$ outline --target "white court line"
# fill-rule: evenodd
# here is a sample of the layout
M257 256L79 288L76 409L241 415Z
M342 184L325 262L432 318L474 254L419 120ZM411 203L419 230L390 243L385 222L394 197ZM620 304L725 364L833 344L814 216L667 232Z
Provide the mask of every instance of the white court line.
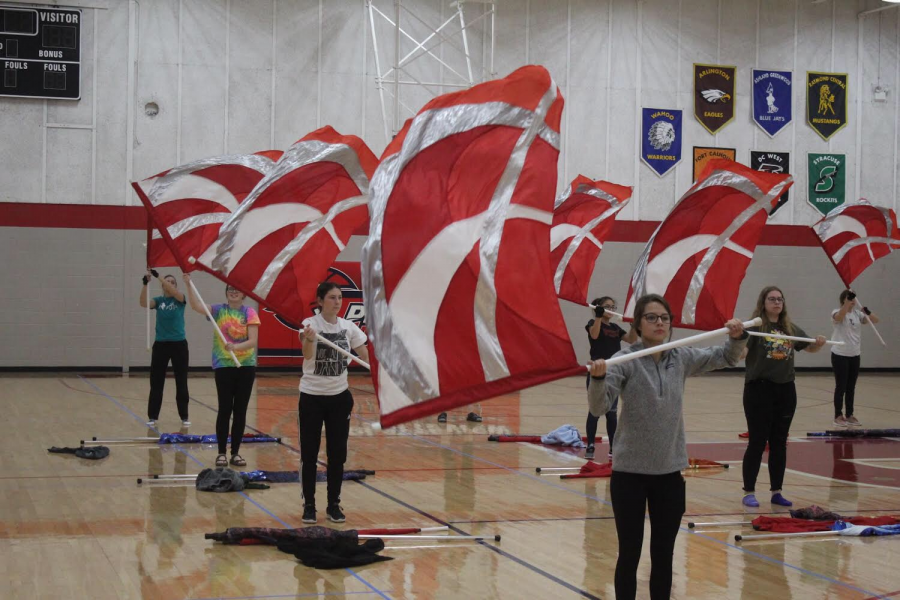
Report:
M875 464L869 464L873 462L896 462L900 463L900 457L895 458L880 458L858 459L838 459L844 462L858 464L874 468L900 470L900 466L891 466Z
M574 456L568 453L561 452L544 446L527 442L517 442L518 445L537 450L558 458L564 458L571 462L577 462L583 465L587 461L582 457Z
M899 488L896 486L889 486L876 484L872 484L842 480L824 476L809 473L792 469L786 469L787 472L812 478L844 484L851 484L864 487L868 487L892 490L896 492ZM761 463L764 465L768 468L767 463Z

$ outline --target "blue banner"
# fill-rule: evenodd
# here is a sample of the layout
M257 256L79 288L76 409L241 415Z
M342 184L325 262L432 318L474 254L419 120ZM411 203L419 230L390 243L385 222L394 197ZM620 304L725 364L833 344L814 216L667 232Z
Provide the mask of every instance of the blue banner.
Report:
M752 74L752 112L754 120L769 136L773 137L792 120L792 73L788 71L781 71L759 70L753 69Z
M682 111L673 109L642 108L642 128L641 159L660 176L664 175L680 162L682 155Z

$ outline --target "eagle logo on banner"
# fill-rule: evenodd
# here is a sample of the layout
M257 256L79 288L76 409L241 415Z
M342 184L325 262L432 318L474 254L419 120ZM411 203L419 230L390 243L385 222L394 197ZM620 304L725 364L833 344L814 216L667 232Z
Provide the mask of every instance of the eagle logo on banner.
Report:
M849 288L855 279L878 259L883 257L900 248L900 236L897 229L897 218L894 210L873 205L863 198L835 208L813 226L823 248L828 255L845 285Z
M138 182L133 182L132 186L148 212L154 228L148 222L148 266L173 266L172 260L185 272L193 270L187 259L192 256L201 256L217 238L220 228L260 181L270 172L281 155L281 151L266 151L248 155L229 155L203 159L173 168Z
M290 321L297 322L309 314L309 305L314 302L316 288L353 234L366 225L368 219L367 202L369 180L377 165L377 158L357 136L343 136L327 125L307 135L286 150L267 176L258 183L240 206L221 227L217 241L197 259L197 264L204 270L246 293Z
M680 162L682 149L682 111L673 109L642 108L642 131L641 160L660 176L663 176Z
M579 304L586 305L589 283L598 257L615 221L615 216L628 202L632 194L632 188L603 181L594 181L579 175L555 204L551 232L551 259L554 270L554 285L558 297Z
M847 125L848 85L848 75L844 73L807 72L807 119L810 126L826 141Z
M628 317L633 316L636 299L653 292L662 295L671 303L674 326L705 330L716 329L733 316L741 282L755 250L769 212L781 196L793 183L791 175L759 172L729 160L719 159L710 162L699 179L684 195L654 233L639 258L631 281L624 314Z
M697 119L711 134L715 134L734 118L735 76L737 67L731 66L698 64L694 63L693 67L694 79L694 114Z
M540 66L525 66L504 78L433 99L408 122L386 149L372 181L370 205L371 223L361 262L368 330L376 359L373 376L384 428L495 396L585 371L578 363L556 298L550 254L550 235L559 150L562 97L550 74Z
M753 69L752 74L752 86L751 93L753 118L757 125L772 138L792 121L792 73L788 71L774 71Z

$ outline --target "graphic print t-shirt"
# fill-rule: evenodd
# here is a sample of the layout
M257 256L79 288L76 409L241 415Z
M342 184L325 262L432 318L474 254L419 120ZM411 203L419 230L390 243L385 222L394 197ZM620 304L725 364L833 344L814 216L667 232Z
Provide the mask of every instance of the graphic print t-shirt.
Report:
M175 297L157 296L152 299L155 304L155 309L157 313L155 331L155 341L185 341L184 313L186 302L179 302Z
M747 350L745 380L750 381L762 379L777 383L788 383L795 380L794 362L794 352L804 350L809 344L805 342L797 342L776 338L751 336L748 341ZM773 325L769 331L776 334L800 337L810 337L802 329L795 325L791 334ZM760 327L752 327L747 331L760 331Z
M253 325L260 326L260 320L256 311L251 307L242 305L239 309L233 309L227 303L215 304L210 307L213 318L227 340L235 345L249 340L248 327ZM213 340L212 358L213 370L225 367L236 367L230 353L226 349L220 337L215 333ZM257 366L257 353L255 348L234 352L241 366Z
M305 359L303 363L303 375L300 381L300 392L309 394L329 396L339 394L348 389L347 374L347 364L349 360L334 349L316 341L315 346L315 361ZM302 321L302 325L311 327L323 337L347 351L365 344L368 339L359 327L350 321L338 317L335 324L328 323L320 314Z
M590 354L591 360L605 359L609 359L617 352L621 350L621 339L626 335L626 331L616 324L612 323L609 324L601 323L601 330L596 340L590 336L590 330L596 321L592 318L588 323L585 328L588 334L590 345Z

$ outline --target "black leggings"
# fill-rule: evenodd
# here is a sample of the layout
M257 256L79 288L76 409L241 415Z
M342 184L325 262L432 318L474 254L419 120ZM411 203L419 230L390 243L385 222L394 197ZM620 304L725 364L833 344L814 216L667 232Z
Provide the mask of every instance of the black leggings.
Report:
M685 482L680 472L658 475L647 475L613 471L610 486L610 490L618 539L618 559L615 572L615 591L617 600L635 599L637 587L636 575L641 555L644 534L645 508L649 510L651 532L650 549L651 561L650 596L652 600L669 598L672 584L672 565L675 541L685 509Z
M214 370L218 399L218 414L216 422L216 431L219 454L225 454L229 429L229 422L233 413L233 421L231 425L231 455L238 454L245 429L246 421L246 415L255 378L256 367L251 366L241 367L224 367Z
M609 453L612 453L613 442L617 426L618 417L617 413L618 397L614 402L610 410L605 414L609 441ZM594 416L588 411L586 423L586 428L587 444L591 446L595 444L599 418ZM586 381L588 389L590 384L590 373L589 372Z
M847 357L831 353L831 362L833 367L835 379L834 402L834 418L841 416L844 403L846 406L846 417L854 416L854 408L855 390L860 368L860 356Z
M786 466L786 446L792 420L796 409L797 401L796 389L793 381L781 384L765 380L755 380L745 383L743 399L744 410L749 432L749 442L742 462L744 488L745 493L754 493L763 455L768 442L769 449L768 466L771 491L781 490L783 483Z
M188 405L189 401L188 380L189 348L186 340L179 341L155 341L153 345L150 370L150 392L148 402L148 418L152 420L158 420L163 399L163 393L168 365L171 359L176 385L176 403L179 415L182 420L188 420Z
M299 438L301 454L301 473L302 491L305 504L315 506L315 494L317 463L321 440L322 428L324 423L326 436L327 474L327 497L329 505L338 504L340 500L344 464L346 460L350 425L350 417L354 403L349 389L336 395L324 396L301 393L298 408Z

